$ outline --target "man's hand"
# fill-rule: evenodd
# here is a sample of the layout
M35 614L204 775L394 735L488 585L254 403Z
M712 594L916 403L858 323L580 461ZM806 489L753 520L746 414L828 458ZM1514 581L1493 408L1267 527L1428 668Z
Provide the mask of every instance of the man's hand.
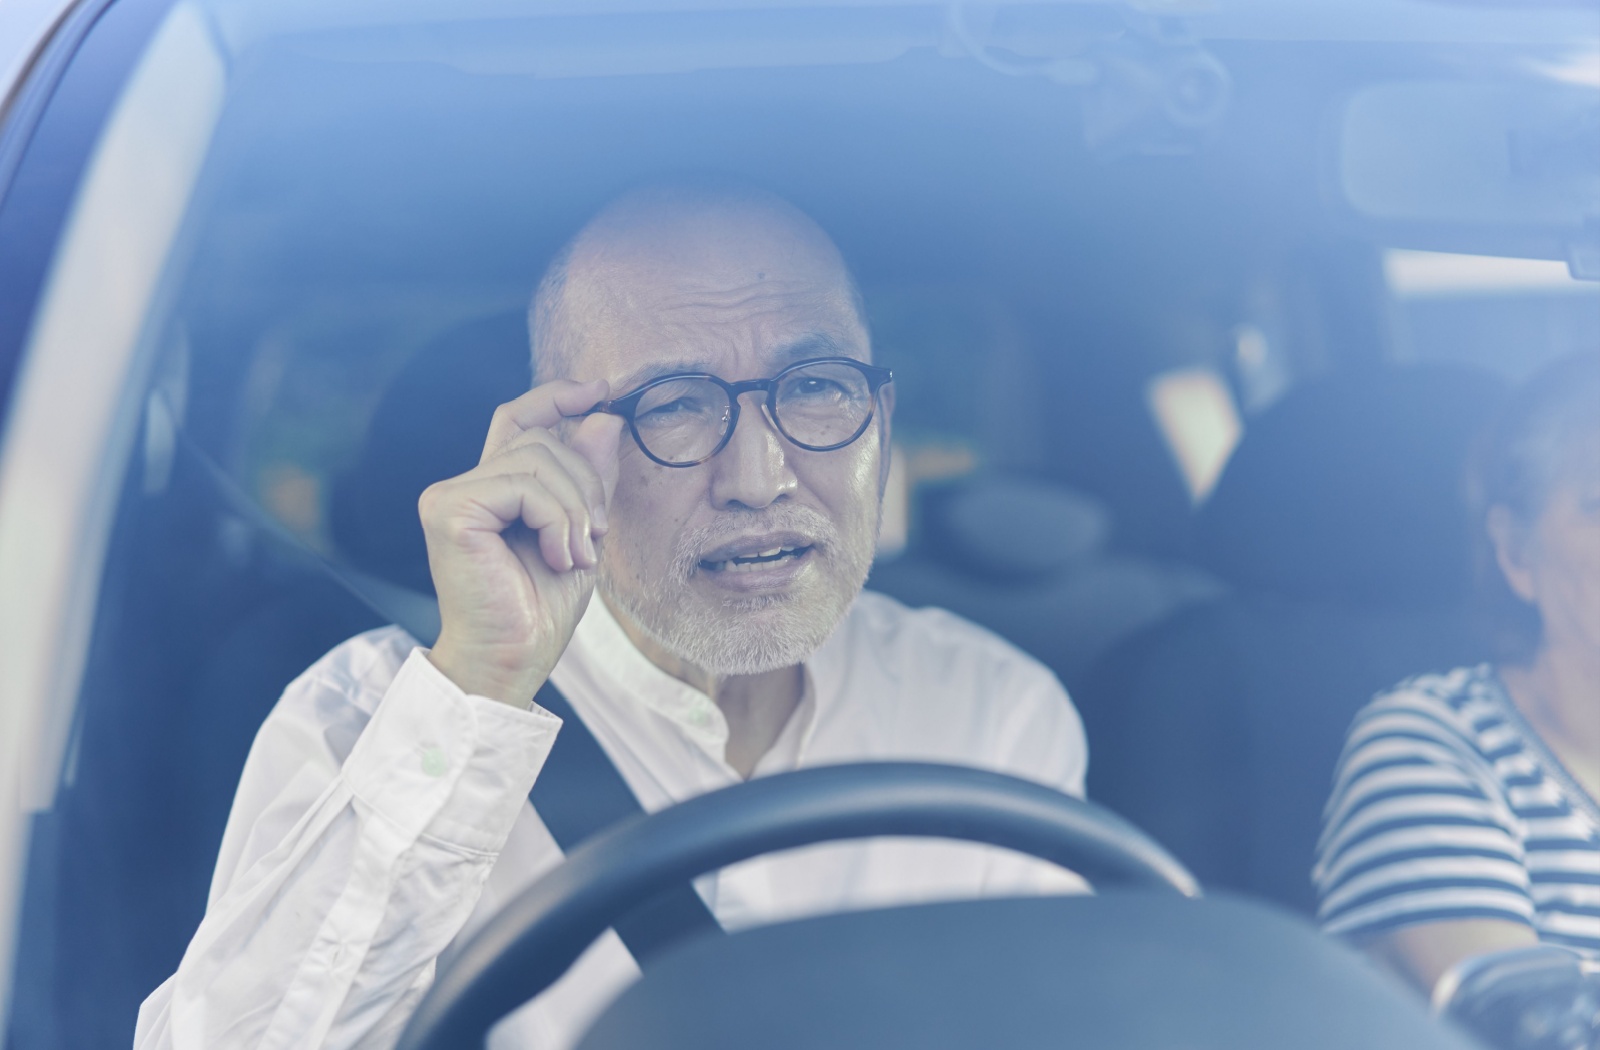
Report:
M607 529L606 510L615 484L622 419L599 413L576 423L565 442L554 430L561 419L580 415L608 395L608 384L599 380L582 384L563 380L544 384L495 410L479 466L464 474L428 487L418 504L440 608L442 630L430 656L434 665L465 691L525 708L564 650L593 592L598 542Z

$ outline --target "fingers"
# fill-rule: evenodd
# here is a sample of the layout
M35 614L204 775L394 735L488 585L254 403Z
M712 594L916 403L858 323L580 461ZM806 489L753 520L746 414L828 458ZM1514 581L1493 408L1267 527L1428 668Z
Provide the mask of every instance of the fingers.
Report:
M605 517L609 491L605 482L589 458L580 449L564 444L552 431L538 429L529 431L507 443L492 457L481 465L479 469L496 470L523 468L500 466L502 460L516 461L536 449L550 456L554 464L564 471L579 492L591 522L592 534L599 535L608 530ZM613 449L610 469L615 472L615 453ZM615 417L597 416L590 419L602 421Z
M433 485L423 493L420 508L426 533L438 537L451 548L468 549L480 538L503 544L500 533L519 521L538 534L540 556L553 572L566 572L575 567L570 548L571 523L563 503L532 474L468 475Z
M534 479L548 496L556 501L563 513L560 521L545 525L536 525L524 518L523 523L539 531L540 547L548 565L560 572L573 567L594 568L598 561L593 539L595 527L592 511L593 501L585 495L582 484L574 477L571 467L576 466L580 472L592 475L586 463L568 449L541 444L534 444L510 450L479 469L486 475L505 474ZM590 488L599 483L591 477ZM565 563L559 566L553 557Z
M568 380L557 380L539 385L512 401L499 406L492 417L480 462L486 461L523 433L536 428L547 429L556 425L561 419L581 415L609 394L609 385L604 379L581 383Z
M574 568L593 569L599 561L592 536L596 530L590 500L560 457L562 451L585 472L593 473L576 453L539 444L528 444L507 451L469 473L431 487L423 496L422 511L425 530L434 531L452 545L469 545L477 535L499 534L519 522L537 533L541 557L554 572L565 572ZM590 477L590 488L599 488L599 479Z
M502 532L519 520L537 532L541 557L553 571L596 567L598 559L593 538L607 531L607 506L616 483L618 446L623 420L605 413L583 418L571 429L572 443L564 443L551 429L563 420L580 416L606 396L610 386L603 380L581 383L563 380L543 384L495 410L478 468L443 486L463 486L448 490L445 501L473 500L480 527ZM516 482L466 489L466 482L515 477Z
M607 527L606 512L616 487L618 475L618 453L624 422L620 417L609 414L597 414L584 419L576 428L570 442L570 448L580 455L593 472L601 487L601 501L595 506L597 523L603 531Z

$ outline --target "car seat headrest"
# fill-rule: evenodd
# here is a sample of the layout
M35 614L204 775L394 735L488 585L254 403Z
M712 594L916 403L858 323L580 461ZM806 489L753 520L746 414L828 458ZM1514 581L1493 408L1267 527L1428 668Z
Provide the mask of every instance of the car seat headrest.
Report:
M530 388L530 366L525 315L520 311L509 311L452 328L415 353L386 388L372 417L357 462L335 480L330 495L330 530L341 556L355 567L396 584L427 593L433 592L417 505L421 492L434 482L460 474L476 465L494 408Z
M931 493L924 505L924 543L934 556L980 575L1011 580L1031 579L1054 574L1101 551L1110 530L1110 514L1098 501L1085 494L1043 481L1011 476L981 476L964 480Z
M1248 424L1244 436L1196 522L1197 553L1204 566L1242 589L1349 605L1393 607L1432 605L1464 599L1471 587L1471 535L1463 495L1463 476L1471 442L1500 400L1503 384L1486 372L1443 364L1378 369L1317 380L1295 389Z

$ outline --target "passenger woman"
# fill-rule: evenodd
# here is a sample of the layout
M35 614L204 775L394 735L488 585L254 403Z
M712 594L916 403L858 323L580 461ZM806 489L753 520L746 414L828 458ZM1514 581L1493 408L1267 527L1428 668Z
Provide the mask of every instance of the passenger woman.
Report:
M1468 956L1540 943L1562 945L1600 959L1600 663L1600 355L1565 359L1535 377L1513 397L1482 443L1469 486L1475 528L1481 534L1483 581L1498 617L1501 660L1413 678L1372 701L1355 720L1339 764L1314 870L1324 928L1352 940L1426 993L1450 967Z

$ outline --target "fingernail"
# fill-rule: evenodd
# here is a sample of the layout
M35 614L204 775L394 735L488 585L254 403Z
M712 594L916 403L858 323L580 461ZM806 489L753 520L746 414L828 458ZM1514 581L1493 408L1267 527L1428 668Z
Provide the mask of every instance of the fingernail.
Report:
M609 524L605 506L602 504L593 508L591 516L594 528L602 532L609 530Z

